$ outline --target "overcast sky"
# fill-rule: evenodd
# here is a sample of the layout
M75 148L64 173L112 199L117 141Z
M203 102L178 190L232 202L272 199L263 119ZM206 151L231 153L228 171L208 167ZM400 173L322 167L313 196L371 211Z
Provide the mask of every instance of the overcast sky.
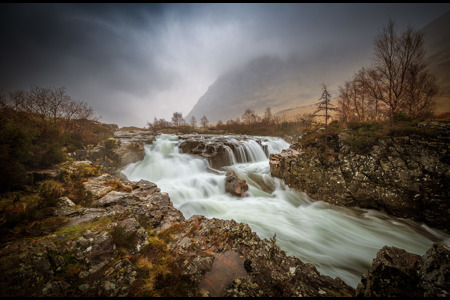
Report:
M121 126L134 126L143 127L155 117L170 120L173 112L181 112L185 117L198 100L222 73L243 65L250 60L262 55L276 55L283 58L293 53L306 57L312 56L320 50L337 48L348 53L355 52L355 57L363 57L361 65L368 64L373 47L374 38L391 17L402 29L409 25L416 29L420 29L449 10L449 3L424 4L327 4L323 3L259 4L157 4L153 3L127 4L1 4L0 6L0 86L5 91L20 89L28 89L33 85L44 87L64 87L73 98L87 102L101 118L102 122L115 123Z

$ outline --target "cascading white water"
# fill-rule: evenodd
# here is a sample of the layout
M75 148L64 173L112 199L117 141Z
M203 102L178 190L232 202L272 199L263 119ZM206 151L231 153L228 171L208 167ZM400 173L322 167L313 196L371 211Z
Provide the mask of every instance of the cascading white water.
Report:
M367 272L378 250L387 245L404 249L409 252L422 255L437 241L450 245L450 239L448 235L415 222L391 217L373 210L335 207L323 201L312 202L307 195L286 186L283 181L271 176L268 158L259 144L253 140L241 141L237 151L239 157L234 157L230 160L246 162L222 168L217 175L207 171L208 163L197 157L181 153L177 146L178 138L173 135L159 135L154 143L145 147L146 155L143 161L128 165L122 172L132 181L143 179L156 183L161 190L168 193L174 205L187 218L193 215L203 215L208 218L233 219L239 222L247 223L261 238L271 238L276 232L277 244L288 254L315 265L321 274L333 277L338 276L351 286L356 287L360 280L362 274ZM243 198L237 198L225 193L225 169L233 169L240 178L245 179L249 185L248 196ZM283 139L266 137L261 143L267 147L267 153L278 153L290 146ZM229 140L240 143L230 135Z

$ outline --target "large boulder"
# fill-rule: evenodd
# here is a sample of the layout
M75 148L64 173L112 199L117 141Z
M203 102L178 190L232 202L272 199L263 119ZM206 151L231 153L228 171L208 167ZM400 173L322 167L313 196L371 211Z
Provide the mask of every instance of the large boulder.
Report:
M450 247L442 244L435 243L423 256L406 252L405 250L386 246L381 249L373 261L372 266L368 273L363 275L362 279L356 290L356 296L363 297L448 297L450 294Z
M228 170L226 174L225 188L226 192L227 192L234 196L243 197L248 189L248 185L244 179L239 179L235 172L231 170Z

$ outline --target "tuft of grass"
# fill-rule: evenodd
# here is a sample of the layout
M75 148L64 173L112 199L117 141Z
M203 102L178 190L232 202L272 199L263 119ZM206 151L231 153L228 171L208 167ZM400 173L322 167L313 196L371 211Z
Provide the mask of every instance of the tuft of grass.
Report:
M127 186L119 179L111 179L106 181L105 182L105 183L113 188L113 190L124 192L128 192L128 193L132 192L133 188L131 186Z
M158 233L158 237L167 243L171 241L176 233L178 233L184 230L184 226L179 223L175 223L166 229Z
M52 206L55 204L57 199L64 195L65 191L63 184L59 182L52 179L48 179L50 180L45 180L40 183L39 186L39 195L48 201L49 201Z

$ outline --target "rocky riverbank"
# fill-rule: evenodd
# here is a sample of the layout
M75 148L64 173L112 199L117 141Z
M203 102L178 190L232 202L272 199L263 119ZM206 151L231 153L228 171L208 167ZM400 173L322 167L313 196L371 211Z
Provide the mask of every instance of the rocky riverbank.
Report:
M323 151L317 148L305 149L301 140L282 153L270 156L270 166L272 175L281 178L290 186L305 192L313 199L326 201L332 204L343 206L357 206L363 208L375 209L398 217L411 219L445 231L450 233L450 225L448 218L450 211L450 200L448 186L450 181L449 136L450 124L430 123L420 123L418 130L427 128L433 130L431 136L417 135L399 136L382 138L365 153L358 153L352 150L345 141L350 137L345 131L332 137L330 145L334 152L330 155L324 156Z
M261 239L245 224L228 220L210 219L200 216L193 216L186 220L181 212L174 207L168 194L162 193L156 185L148 181L131 182L118 176L118 171L125 164L139 160L143 153L143 145L152 141L155 137L148 133L118 132L109 146L95 148L73 155L82 160L72 165L100 164L104 174L90 178L82 184L92 199L87 206L76 205L67 197L60 197L52 213L62 224L56 231L43 232L41 236L4 241L0 249L0 296L188 296L256 296L267 297L314 296L375 296L409 295L408 290L392 292L373 278L386 278L394 286L399 282L404 285L405 277L376 273L376 268L363 278L362 286L355 290L338 278L321 275L314 266L288 255L278 247L275 236L271 239ZM419 291L413 295L441 296L447 295L448 283L450 249L437 244L422 257L414 257L415 264L408 265L421 270L407 286L412 286ZM388 268L403 270L402 262L390 259ZM386 265L374 262L373 266Z

